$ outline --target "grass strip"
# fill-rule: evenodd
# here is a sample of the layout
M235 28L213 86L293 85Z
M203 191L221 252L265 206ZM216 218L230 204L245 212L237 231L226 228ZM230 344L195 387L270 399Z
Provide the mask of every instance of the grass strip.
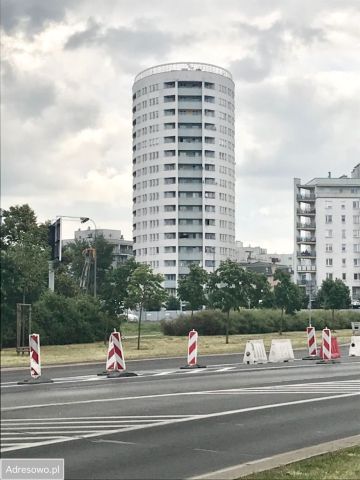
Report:
M321 455L305 460L300 461L281 467L254 474L241 478L241 480L281 480L286 479L309 480L360 480L360 446L356 446L333 452Z
M145 322L141 341L141 348L137 351L136 324L125 324L121 333L126 336L123 341L124 352L126 360L149 358L180 356L186 358L188 337L164 336L152 321L148 327ZM272 339L281 338L289 338L292 342L293 348L307 348L305 331L299 332L285 332L281 337L276 333L241 335L230 335L230 343L226 345L224 336L199 336L198 352L199 356L209 354L237 353L243 354L246 342L250 339L263 339L268 352ZM102 341L89 344L76 344L41 346L41 358L43 366L57 364L89 362L105 362L107 350L107 346ZM1 351L1 367L20 367L29 365L29 355L17 355L15 348L6 348ZM340 330L336 333L339 343L350 342L351 330Z

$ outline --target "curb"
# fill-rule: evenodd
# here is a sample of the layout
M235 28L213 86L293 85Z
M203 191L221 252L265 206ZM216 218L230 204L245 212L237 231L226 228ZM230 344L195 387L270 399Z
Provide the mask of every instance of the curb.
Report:
M307 447L249 462L197 476L192 477L188 480L234 480L245 476L286 465L302 460L327 453L334 452L338 450L354 446L360 445L360 435L353 436L320 444L315 446Z

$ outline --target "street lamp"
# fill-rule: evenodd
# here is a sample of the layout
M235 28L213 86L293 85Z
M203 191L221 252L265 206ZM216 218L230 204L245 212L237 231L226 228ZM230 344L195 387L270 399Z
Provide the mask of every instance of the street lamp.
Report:
M97 294L97 260L96 241L96 234L97 228L94 220L88 217L80 217L80 220L82 224L87 223L88 221L92 222L92 223L94 227L94 241L95 249L94 247L95 252L94 259L94 298L96 298Z

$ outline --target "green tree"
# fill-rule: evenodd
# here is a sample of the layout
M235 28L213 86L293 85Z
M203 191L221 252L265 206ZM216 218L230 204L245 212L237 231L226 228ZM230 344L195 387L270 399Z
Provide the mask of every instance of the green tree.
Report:
M136 308L139 310L138 337L137 348L139 351L140 347L141 323L143 311L147 304L154 302L164 302L167 298L167 294L165 290L162 286L163 278L162 274L155 274L149 265L139 264L130 276L128 288L128 304L130 308Z
M208 292L210 305L214 308L218 308L227 315L226 328L226 344L229 343L230 310L239 310L241 306L247 306L251 287L251 275L236 262L229 260L220 263L219 268L214 272L210 274L207 288Z
M2 345L15 345L16 333L16 303L33 303L47 287L47 280L49 249L47 245L47 224L37 225L34 211L27 205L12 207L2 211L2 222L0 230L1 242L1 264L2 268L1 281L1 335Z
M281 316L279 328L279 334L281 335L283 330L284 312L288 314L294 314L296 310L301 310L302 305L303 301L303 294L300 288L291 281L290 274L286 271L278 269L274 275L274 279L277 283L274 288L275 305L279 308L281 308Z
M129 306L128 303L128 291L129 281L132 274L138 266L134 257L130 257L126 262L122 264L117 268L108 270L105 275L105 279L102 291L102 298L104 302L104 308L110 316L117 316L123 314Z
M271 287L265 275L260 273L248 271L249 279L249 285L248 306L255 308L268 308L271 296Z
M18 245L24 242L28 244L35 244L42 247L44 249L48 249L48 230L49 222L42 223L38 224L35 213L28 204L12 206L7 210L4 208L1 212L0 239L1 251L11 246Z
M180 310L180 301L179 299L172 295L170 295L166 303L166 309L169 310Z
M203 305L205 305L207 301L205 293L205 287L208 279L208 275L206 271L198 265L191 263L189 273L184 277L179 280L177 293L180 300L188 303L191 310L191 317L193 317L193 311L201 309Z
M330 279L325 279L322 283L317 295L317 300L322 307L332 311L332 321L334 325L334 318L335 310L342 309L346 309L350 307L351 303L350 291L343 281L339 279L332 280Z

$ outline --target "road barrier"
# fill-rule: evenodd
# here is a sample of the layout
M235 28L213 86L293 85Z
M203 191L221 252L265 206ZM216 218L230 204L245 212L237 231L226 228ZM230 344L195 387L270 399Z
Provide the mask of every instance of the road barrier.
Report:
M41 367L40 344L40 335L34 333L29 335L29 341L30 363L30 379L26 379L22 381L18 382L18 384L51 383L53 382L53 380L41 377Z
M132 372L128 372L126 368L125 358L121 338L121 334L115 330L110 334L107 354L106 367L105 371L98 374L100 376L106 376L109 378L113 378L128 377L137 376L137 374Z
M349 356L351 356L360 357L360 336L352 336L351 339L349 351Z
M307 343L308 347L309 355L305 357L303 357L303 360L315 360L320 358L317 354L317 349L316 334L315 327L310 326L306 328L307 336Z
M338 343L337 338L332 336L331 331L328 327L325 327L322 332L322 344L320 350L320 356L321 360L317 363L335 363L334 360L340 358L341 354Z
M267 363L267 357L263 340L259 339L260 340L251 340L246 342L245 351L243 361L244 364L260 364Z
M276 339L272 341L269 356L269 361L274 363L279 362L286 362L294 360L294 355L291 340L289 339Z
M188 337L188 344L187 365L179 368L182 368L180 369L202 368L206 368L206 367L197 363L198 340L198 332L194 329L189 332Z

